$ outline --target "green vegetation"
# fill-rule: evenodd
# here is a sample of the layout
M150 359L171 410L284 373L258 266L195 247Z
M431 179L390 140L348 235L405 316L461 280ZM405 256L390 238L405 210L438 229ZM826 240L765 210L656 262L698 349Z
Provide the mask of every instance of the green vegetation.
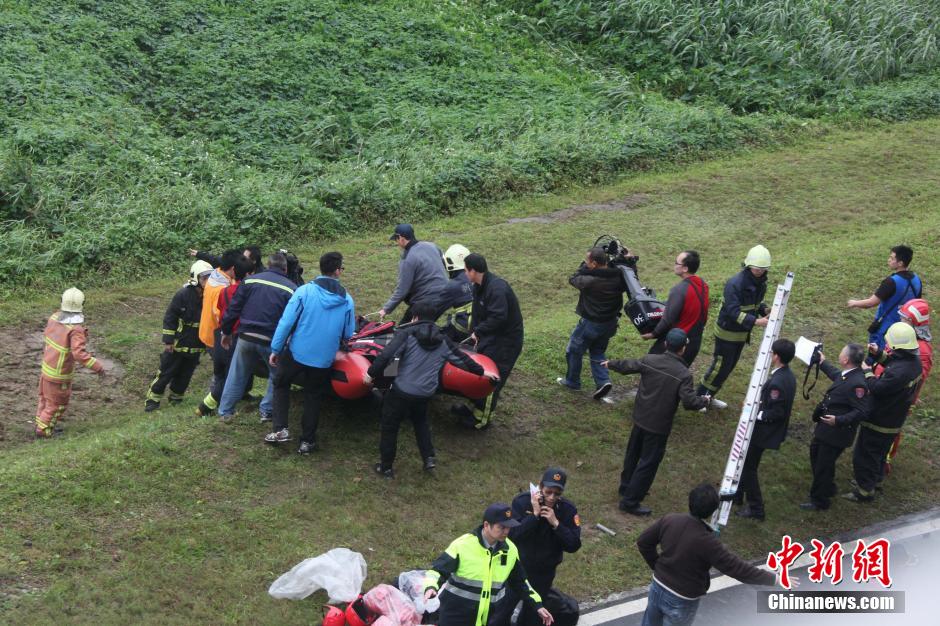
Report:
M581 43L585 53L631 73L644 86L683 100L714 98L737 111L782 110L805 116L814 116L842 109L847 99L860 94L858 87L932 72L933 94L926 97L935 103L940 31L940 4L935 0L647 0L537 0L493 3L512 6L535 19L524 21L528 26L560 40ZM889 116L904 117L911 114L902 107ZM897 88L893 84L876 93Z
M494 428L482 433L459 430L448 413L448 397L432 403L432 421L441 463L436 478L423 475L409 431L403 431L395 481L378 480L371 472L379 439L375 407L328 401L319 434L323 449L309 459L261 444L264 431L250 405L231 425L191 417L208 374L205 364L182 407L143 414L143 393L158 357L160 316L180 278L88 290L92 349L123 364L124 376L103 385L89 375L80 376L64 437L36 444L28 441L38 365L36 349L17 362L13 355L55 305L53 293L0 303L6 323L0 330L6 356L0 360L0 425L6 426L0 453L0 623L299 623L319 620L323 593L302 602L275 601L265 594L270 582L297 562L336 546L348 546L367 557L370 586L409 568L424 566L454 537L474 525L487 502L509 498L551 462L570 469L569 496L580 506L585 546L560 567L559 586L585 600L648 582L649 574L633 543L648 522L618 513L616 487L632 406L627 393L635 378L615 377L617 406L598 405L553 383L564 367L563 346L573 324L576 294L565 281L597 234L619 234L641 257L641 277L662 293L674 282L671 263L676 251L694 245L703 255L702 275L716 292L754 242L763 242L774 255L773 280L792 270L797 279L784 327L785 336L822 338L831 347L863 336L871 313L845 309L845 298L868 295L886 273L887 248L902 240L915 248L914 266L930 288L940 266L934 251L940 243L940 120L839 132L791 149L716 160L669 172L638 176L613 186L513 202L475 213L418 222L417 234L445 246L457 241L486 254L494 271L508 278L519 296L526 319L526 347L507 387ZM777 547L784 532L800 539L826 537L939 504L940 396L935 375L927 384L923 403L908 421L896 467L877 502L865 507L837 499L830 514L805 514L795 506L805 498L809 483L810 402L798 401L788 442L761 464L768 519L761 525L734 520L722 534L726 543L754 559ZM738 415L731 410L721 414L680 413L665 459L647 502L657 514L684 509L689 486L721 476ZM327 243L346 254L344 281L362 311L375 310L388 294L397 258L385 228ZM755 348L751 345L721 396L733 405L742 398ZM610 351L612 356L639 355L649 346L630 328L622 328ZM837 476L847 490L851 455L843 455ZM308 267L325 248L318 246L298 250ZM619 532L611 538L593 528L599 522ZM511 218L539 216L541 221L506 223ZM295 404L290 426L298 426L300 408ZM697 368L707 365L709 342Z
M0 5L0 86L0 291L7 295L21 285L56 286L76 280L86 285L169 272L164 262L192 246L216 249L246 243L294 245L394 221L446 215L512 196L550 191L572 183L594 183L656 163L752 145L780 143L802 132L808 116L902 119L929 116L939 111L935 0L880 2L786 2L770 13L757 2L684 3L389 0L381 2L326 0L236 2L64 0L9 1Z

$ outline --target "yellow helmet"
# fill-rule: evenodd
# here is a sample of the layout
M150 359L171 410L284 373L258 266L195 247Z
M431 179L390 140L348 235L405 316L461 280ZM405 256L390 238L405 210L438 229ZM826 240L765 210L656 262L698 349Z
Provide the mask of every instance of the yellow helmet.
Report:
M190 271L190 277L188 283L189 284L194 286L198 284L198 277L203 274L212 272L214 268L207 262L202 260L198 260L192 264Z
M749 250L745 259L744 263L746 267L752 267L764 269L769 269L771 266L771 256L767 248L762 245L756 245Z
M910 350L918 348L916 332L912 326L903 322L896 322L889 327L885 335L887 345L893 350L904 349Z
M63 312L80 313L83 311L83 305L85 297L82 291L74 287L66 290L62 295L61 304L60 308Z
M452 244L445 252L443 257L446 268L448 272L458 270L464 270L464 260L470 253L469 249L460 244Z

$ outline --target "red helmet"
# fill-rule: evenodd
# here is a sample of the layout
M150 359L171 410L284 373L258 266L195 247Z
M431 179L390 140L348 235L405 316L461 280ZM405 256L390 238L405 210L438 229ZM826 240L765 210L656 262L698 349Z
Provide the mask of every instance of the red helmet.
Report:
M372 386L365 383L363 379L369 368L370 362L365 356L356 353L337 351L332 365L331 384L334 391L341 399L352 400L368 396Z
M901 306L899 310L899 315L909 320L916 327L925 325L929 323L929 304L924 300L919 298L910 300Z
M325 605L326 611L322 622L322 626L346 626L346 619L343 610L331 605Z
M375 616L370 615L361 594L357 599L349 603L345 611L345 615L346 621L349 626L368 626L375 620Z
M491 358L484 355L464 349L465 354L484 368L484 375L477 375L456 367L449 362L445 364L441 374L441 381L443 389L449 392L461 395L470 399L483 399L493 391L494 387L488 376L499 376L498 368Z

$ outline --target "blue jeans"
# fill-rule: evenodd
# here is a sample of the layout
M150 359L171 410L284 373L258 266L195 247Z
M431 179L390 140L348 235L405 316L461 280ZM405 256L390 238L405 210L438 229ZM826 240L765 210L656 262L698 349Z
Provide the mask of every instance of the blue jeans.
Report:
M263 360L269 371L268 383L265 394L260 403L260 411L267 414L273 413L273 380L276 369L270 366L268 359L271 353L270 345L264 345L240 338L236 344L219 404L218 412L219 416L226 416L234 414L235 405L244 395L247 383L253 374L258 360Z
M597 388L610 382L609 370L599 364L606 359L605 352L608 346L609 340L616 334L618 323L616 318L608 322L602 323L597 323L581 318L570 336L566 350L567 372L565 378L565 384L574 389L579 389L581 385L581 373L584 353L589 352L591 373Z
M654 578L651 582L648 598L648 603L642 621L642 626L683 626L692 624L699 604L699 599L689 600L679 597L664 588Z

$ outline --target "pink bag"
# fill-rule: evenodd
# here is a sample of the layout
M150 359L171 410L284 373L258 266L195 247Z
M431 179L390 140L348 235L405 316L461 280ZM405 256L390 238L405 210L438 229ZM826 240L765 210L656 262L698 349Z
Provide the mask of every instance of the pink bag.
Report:
M420 626L421 618L410 599L399 590L387 584L381 584L368 591L363 597L363 601L370 612L382 616L372 626ZM383 617L388 619L391 623L387 623Z

